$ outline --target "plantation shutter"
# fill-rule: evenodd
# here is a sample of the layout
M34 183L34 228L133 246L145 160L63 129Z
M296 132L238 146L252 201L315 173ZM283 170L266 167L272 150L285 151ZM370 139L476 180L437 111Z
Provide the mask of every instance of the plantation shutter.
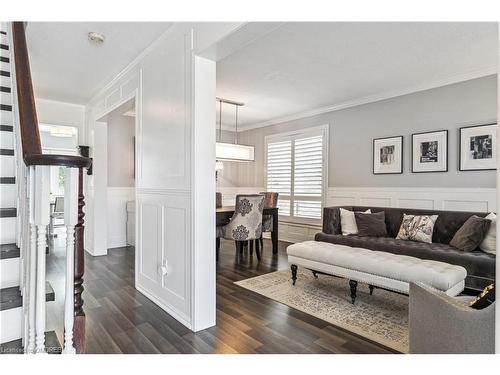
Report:
M325 179L324 171L325 149L325 131L314 131L281 136L273 136L271 140L267 140L267 174L266 183L267 191L279 192L278 208L281 216L312 219L321 219Z

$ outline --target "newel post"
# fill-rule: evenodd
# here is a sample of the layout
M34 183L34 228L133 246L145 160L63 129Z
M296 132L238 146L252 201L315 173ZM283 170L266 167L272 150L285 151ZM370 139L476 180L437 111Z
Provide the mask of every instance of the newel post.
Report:
M83 308L83 302L82 294L84 289L83 285L84 267L84 215L83 207L85 206L83 190L83 168L79 168L78 175L78 221L75 227L75 250L74 273L74 326L73 330L74 334L74 343L77 353L85 353L85 314Z

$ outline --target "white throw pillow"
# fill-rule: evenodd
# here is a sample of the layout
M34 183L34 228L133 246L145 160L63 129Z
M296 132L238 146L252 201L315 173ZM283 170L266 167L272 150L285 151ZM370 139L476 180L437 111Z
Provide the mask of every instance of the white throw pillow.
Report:
M486 235L486 236L480 245L480 249L485 252L491 254L496 255L496 222L497 218L496 214L492 213L489 213L485 218L491 220L491 223L488 231Z
M432 238L434 225L439 215L410 215L404 214L402 222L396 239L407 240L419 242L432 243Z
M347 235L358 234L358 229L355 218L354 212L341 208L340 209L341 227L342 235ZM364 213L370 214L371 213L371 209L367 209Z

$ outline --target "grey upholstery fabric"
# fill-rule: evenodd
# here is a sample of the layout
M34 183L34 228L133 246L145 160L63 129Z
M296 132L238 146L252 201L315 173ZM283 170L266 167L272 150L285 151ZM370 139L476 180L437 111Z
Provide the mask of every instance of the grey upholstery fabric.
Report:
M220 229L215 229L218 231L222 231L222 237L226 239L238 241L245 241L258 239L261 237L262 229L262 222L264 203L264 196L259 194L257 195L237 195L236 197L235 212L229 223Z
M450 245L461 250L467 252L476 250L483 240L487 233L490 225L491 224L491 220L483 218L474 215L469 218L455 234L450 242Z
M495 303L482 310L476 310L469 307L464 299L451 297L443 293L422 284L415 284L411 283L409 297L409 331L410 353L417 354L485 354L494 353L494 341L495 329L494 325L495 311Z
M340 207L330 207L324 208L323 217L323 232L316 234L315 240L357 247L363 247L369 249L413 256L417 258L435 260L462 266L467 269L466 287L477 289L482 289L495 280L495 255L485 253L479 249L466 253L450 246L449 243L455 234L468 218L474 215L485 217L487 213L423 210L396 208L371 207L357 206L343 206L342 208L358 211L365 211L370 208L373 213L384 211L388 237L372 237L342 236L340 222ZM416 215L438 215L433 232L433 243L424 243L400 240L395 239L400 227L404 213Z
M354 212L356 222L358 229L358 236L364 237L368 236L383 237L387 235L387 232L385 224L385 217L384 212L381 212L370 214L359 212Z

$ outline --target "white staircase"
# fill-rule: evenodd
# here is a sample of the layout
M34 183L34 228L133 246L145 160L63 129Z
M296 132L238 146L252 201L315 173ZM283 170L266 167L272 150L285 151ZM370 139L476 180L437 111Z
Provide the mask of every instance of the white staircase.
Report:
M17 90L24 90L24 97L32 97L31 83L18 88L16 77L16 66L12 51L15 45L25 50L25 41L20 44L20 35L24 41L24 25L18 23L16 44L12 35L13 31L11 23L1 23L0 34L0 222L0 353L56 353L61 351L55 332L45 332L46 310L46 303L55 299L53 289L45 280L45 263L47 243L46 230L49 220L49 207L50 165L65 165L65 222L67 230L67 265L65 285L66 294L64 320L65 324L64 353L74 353L73 339L74 303L74 235L78 212L78 167L74 165L80 158L75 156L73 160L63 160L44 158L38 141L39 150L30 155L37 160L27 161L27 153L22 151L28 127L27 138L34 138L35 133L39 137L36 121L36 112L24 116L24 122L28 121L28 126L21 121ZM25 61L19 74L29 78L29 61Z

